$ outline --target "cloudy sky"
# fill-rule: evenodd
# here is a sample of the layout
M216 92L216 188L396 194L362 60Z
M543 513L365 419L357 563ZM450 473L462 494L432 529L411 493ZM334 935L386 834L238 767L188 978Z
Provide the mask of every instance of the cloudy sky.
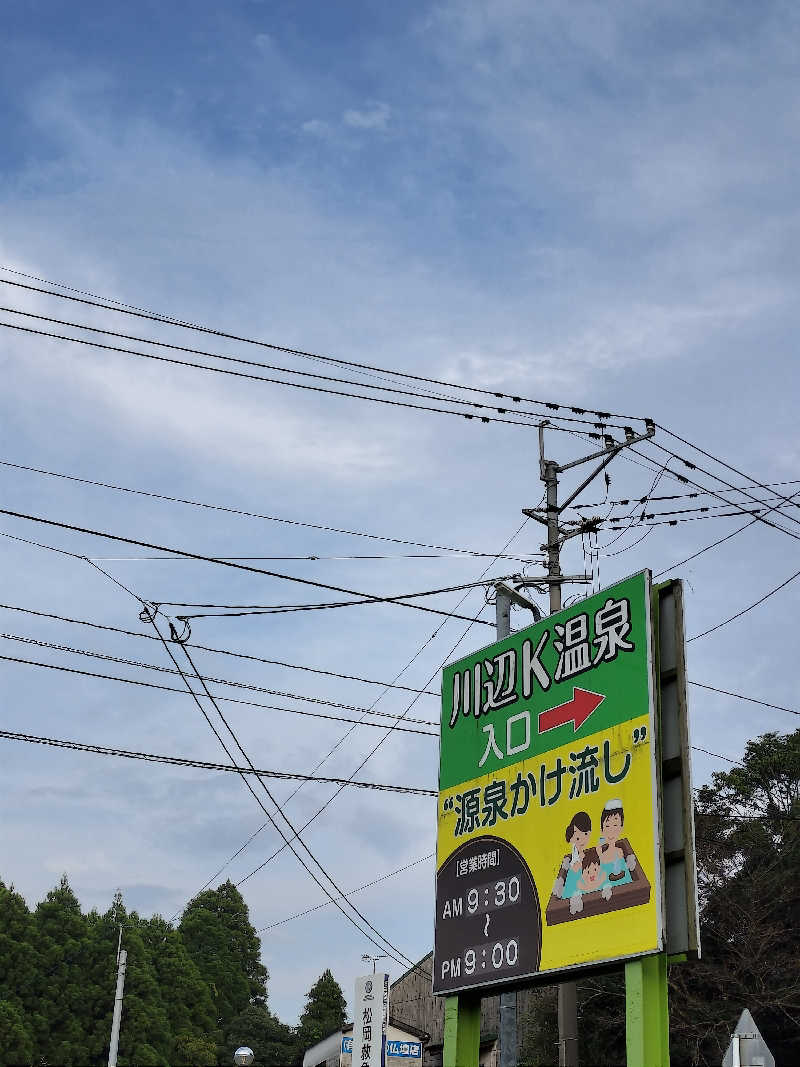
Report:
M80 4L35 0L8 10L0 50L4 127L0 158L0 279L31 284L28 274L231 333L385 368L586 408L650 417L743 473L724 468L659 430L654 441L706 467L695 479L710 488L797 480L798 172L800 125L797 6L786 3L442 2ZM404 593L475 581L492 560L337 533L318 526L497 554L541 495L534 428L478 422L218 375L11 330L15 324L77 336L78 330L24 318L8 308L288 367L385 384L358 372L181 330L2 284L0 461L311 524L298 526L133 495L0 466L4 508L216 557L387 556L381 559L264 560L253 565L371 594ZM2 876L35 904L66 870L84 907L107 908L118 886L130 908L172 917L262 823L261 812L236 776L127 761L3 740ZM121 587L82 560L3 537L3 604L144 633L137 596L157 603L278 604L336 599L338 594L196 561L146 558L160 554L2 515L0 532L98 560ZM491 628L388 605L193 622L193 642L294 665L435 689L441 664L488 641ZM743 517L683 512L681 524L600 532L596 557L576 537L565 552L565 571L589 573L596 588L646 566L685 579L688 635L700 635L794 575L799 514L790 506L717 547L682 566L671 565L745 525ZM0 661L3 729L209 760L226 759L190 697L7 661ZM308 845L347 891L432 853L436 805L425 798L346 789L306 833ZM690 679L793 708L797 590L791 584L742 618L689 645ZM369 944L330 906L262 933L273 1010L293 1022L315 977L329 965L349 995ZM169 675L10 639L12 635L171 668L160 643L2 608L3 655L180 687ZM311 774L349 724L229 703L222 706L256 766ZM400 715L415 694L195 649L202 672L264 688ZM414 960L432 946L434 869L430 859L356 897L368 919ZM736 759L752 735L795 727L792 715L692 687L693 743ZM286 852L242 885L256 927L266 927L326 898ZM436 738L394 731L358 775L369 780L435 788ZM649 444L645 460L615 459L608 491L601 480L582 496L601 515L626 513L605 501L645 496L668 455ZM348 777L386 731L359 726L317 773ZM216 684L216 694L357 719L353 711ZM268 828L220 876L239 881L281 843ZM333 786L314 783L299 790L285 810L301 824L333 794ZM585 439L548 431L548 451L563 462L588 449ZM529 522L508 550L535 561L542 534ZM653 495L689 492L670 472L687 469L672 460ZM721 504L711 496L650 503L652 511ZM437 697L422 694L408 716L435 720ZM728 765L695 751L696 781ZM493 620L478 590L456 610ZM451 612L463 593L423 601ZM489 574L519 572L523 563L499 559ZM296 785L277 781L273 794L283 803Z

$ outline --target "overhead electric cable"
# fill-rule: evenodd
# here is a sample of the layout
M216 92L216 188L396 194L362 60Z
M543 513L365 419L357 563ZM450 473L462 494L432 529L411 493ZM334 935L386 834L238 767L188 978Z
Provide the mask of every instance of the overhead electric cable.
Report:
M189 647L208 652L270 665L377 686L439 697L439 693L434 690L423 690L413 687L329 670L270 659L246 653L204 645L192 642L186 642ZM153 635L125 629L113 626L18 606L0 603L0 609L8 610L114 633L158 642L158 638Z
M576 510L583 510L608 506L629 506L644 503L647 497L632 497L607 501L602 501L591 503L574 503L570 506ZM696 499L705 495L709 495L706 490L664 495L660 494L649 496L652 501L670 501L686 499ZM773 489L779 486L800 484L800 478L782 481L764 483L764 488ZM731 491L743 492L745 490L761 488L761 484L751 484L745 486L732 488Z
M347 898L388 880L422 863L435 857L435 853L430 853L358 887L345 894ZM329 905L330 901L323 902L283 919L269 924L257 929L258 934L272 929L299 918L303 917Z
M239 516L345 535L364 538L413 547L425 548L469 556L507 558L493 554L448 546L392 537L270 515L238 508L173 496L149 490L138 489L16 463L6 460L0 460L1 466L74 482L174 503L178 503L194 507L218 511ZM520 557L508 557L518 562ZM236 557L224 557L231 559Z
M263 779L257 778L258 783L293 836L288 837L261 802L244 774L242 779L289 848L307 872L348 920L377 947L384 951L388 948L390 956L399 962L405 959L409 965L414 966L413 961L390 941L350 901L350 908L383 943L383 947L367 932L361 929L355 919L347 912L327 887L322 884L295 847L296 841L340 898L343 894L342 890L316 857L277 801ZM205 693L248 766L254 769L250 758L210 692L187 649L181 645L182 651ZM227 746L204 709L198 696L192 691L199 708L217 738L231 760L235 762ZM162 636L154 617L152 624L174 664L180 670L179 664L167 642ZM187 687L191 689L189 680L185 678Z
M229 568L263 575L317 588L321 588L357 597L370 596L361 592L310 579L255 567L245 564L200 554L181 549L143 541L89 528L6 509L0 509L0 514L40 524L127 544L131 544L157 551L172 553L191 559L212 563ZM415 610L446 617L451 617L450 613L429 607L376 596L368 598L377 603L386 601ZM484 620L473 620L461 617L465 621L476 621L488 626L494 625ZM87 556L80 556L88 563L94 563Z
M659 428L675 440L683 444L728 470L755 483L761 490L767 490L768 488L766 484L759 481L752 476L742 471L738 468L730 464L677 434L665 427L659 424ZM776 494L786 503L792 502L794 506L800 508L791 498ZM794 521L800 522L800 519Z
M433 673L425 684L425 688L430 684L461 642L471 630L471 622L463 631L442 662ZM280 847L236 883L238 887L269 864L281 852ZM325 811L340 794L341 790L337 789L332 795L304 824L301 831L305 829ZM395 680L401 676L441 630L445 624L441 623L433 635L429 637L397 676ZM331 755L341 746L352 731L352 726L314 768L314 773L320 769ZM530 520L526 517L504 545L501 551L505 552L519 535ZM352 773L357 774L372 757L381 745L376 745L367 755ZM416 696L397 719L398 724L407 717L419 696ZM479 577L484 578L492 564L490 563ZM466 592L457 606L461 605L470 593ZM298 791L299 785L292 795ZM389 736L388 731L384 738Z
M266 605L250 604L225 604L159 601L159 607L220 608L223 614L183 614L176 617L183 620L212 617L237 617L245 615L284 613L299 611L335 609L362 605L376 602L372 596L364 599L334 602ZM390 603L398 601L462 591L483 586L486 582L470 582L425 591L380 598L380 602ZM507 580L513 575L498 576L491 581Z
M317 353L275 344L222 331L170 316L163 315L117 301L43 279L4 267L0 268L10 273L33 278L48 285L54 285L94 298L90 300L1 278L0 282L7 285L78 303L182 328L314 360L371 371L450 389L467 391L513 401L529 403L544 407L553 412L560 410L569 411L580 415L589 413L606 422L612 418L636 421L648 421L645 417L628 415L535 399L480 387L475 387L419 375L408 372L326 356ZM553 413L549 418L562 418Z
M132 335L69 320L64 320L8 306L0 306L0 312L10 313L45 322L166 349L217 360L338 384L354 386L360 389L371 390L420 399L431 398L431 393L403 389L396 385L378 385L345 378L294 369L287 367L204 350L136 335ZM508 414L509 409L472 400L466 400L436 392L432 397L451 404L504 414ZM624 429L623 425L604 420L600 422L567 416L557 415L552 417L565 422L590 425L599 430L609 428ZM514 414L540 419L543 413L514 408ZM31 331L70 340L81 340L43 331ZM273 384L295 385L301 387L300 383L283 382ZM114 351L130 352L130 350L113 347Z
M84 670L67 666L0 654L0 660L76 675L109 681L182 695L191 695L186 689L163 685L141 679L134 679ZM292 714L341 722L347 722L391 731L392 724L370 722L363 717L357 720L352 720L342 716L266 704L259 702L219 695L217 699L225 702L244 706L285 712ZM408 727L404 727L401 731L405 732L437 736L436 732ZM373 714L383 717L385 713L375 711Z
M800 710L795 709L779 705L731 691L695 681L689 680L688 684L721 694L733 697L759 705L768 708L782 711L796 716L800 716Z
M761 507L764 501L748 492L742 492L724 478L681 456L661 444L654 441L650 441L651 446L673 458L688 469L699 472L713 479L724 487L723 492L737 491L746 496L754 504ZM741 506L729 500L719 492L715 492L687 477L687 482L705 490L722 502L738 510L742 510ZM796 539L800 540L800 534L789 530L782 526L771 522L762 515L758 519L767 525L779 530ZM789 502L792 498L782 498L782 503L769 507L766 513L778 510L785 502ZM800 520L783 512L781 514L796 524L800 525ZM744 515L749 513L741 511Z
M223 367L218 367L103 343L24 326L0 320L0 327L52 339L151 360L156 362L189 368L251 381L255 381L323 394L367 401L383 405L433 413L443 414L487 424L498 423L531 428L537 424L521 419L511 419L496 415L476 414L386 398L353 393L320 386L287 381ZM600 433L586 433L599 439ZM566 430L562 427L553 426L557 430Z
M0 632L0 639L33 645L39 647L138 668L173 675L180 674L175 669L97 651L77 648L32 637L4 632ZM213 683L284 698L330 707L363 715L367 714L394 719L392 714L334 701L318 697L284 691L235 680L204 675L203 680ZM434 720L411 719L407 721L424 725L439 726ZM293 711L289 708L273 708L273 710ZM258 706L271 707L267 704Z
M313 781L330 784L342 784L365 789L428 797L437 795L438 791L412 787L320 776L312 777L298 773L263 769L233 764L227 764L112 747L28 734L0 729L0 738L84 752L158 763L168 765L234 773L268 779Z
M700 639L718 630L746 614L761 604L791 583L793 581L800 577L800 571L797 571L783 582L769 591L757 600L738 612L707 630L688 639L687 643Z

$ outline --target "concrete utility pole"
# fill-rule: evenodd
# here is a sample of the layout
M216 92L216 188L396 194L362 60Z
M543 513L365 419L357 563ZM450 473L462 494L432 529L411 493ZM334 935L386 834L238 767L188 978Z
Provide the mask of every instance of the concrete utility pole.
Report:
M126 970L127 954L126 950L118 948L118 971L114 1006L108 1063L108 1067L117 1067L117 1060L123 998L124 985Z
M545 486L545 508L523 509L523 514L543 524L547 530L547 579L527 579L523 584L539 588L546 584L549 588L549 610L552 615L562 609L562 585L566 582L584 582L588 580L586 575L564 576L561 571L560 556L562 545L570 538L597 529L599 519L584 519L577 526L566 529L559 522L560 515L603 470L622 449L652 437L656 431L652 420L646 420L647 433L636 435L631 427L625 427L625 441L619 442L606 435L604 448L589 455L562 465L545 457L544 436L545 421L539 425L540 477ZM577 985L574 981L558 985L559 1067L578 1067ZM560 506L558 502L558 475L592 460L601 460L596 467Z
M517 1067L518 1057L517 1007L517 992L500 993L499 1067ZM495 586L496 594L496 636L499 641L511 634L510 615L512 603L529 610L533 613L534 622L538 622L543 615L537 605L511 586L502 581Z

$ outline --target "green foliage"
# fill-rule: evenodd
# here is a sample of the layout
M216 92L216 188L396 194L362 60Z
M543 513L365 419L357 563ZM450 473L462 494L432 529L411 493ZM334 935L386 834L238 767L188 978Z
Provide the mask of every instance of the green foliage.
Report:
M797 920L800 900L800 729L789 735L770 733L748 743L742 765L714 775L712 784L698 791L696 824L701 912L702 959L696 964L671 969L672 1044L674 1061L690 1064L720 1063L741 1010L748 1007L778 1063L800 1063L800 925Z
M306 1049L334 1031L341 1028L346 1020L346 1001L342 990L329 969L326 969L307 994L306 1005L300 1019L298 1035L302 1049Z
M23 1012L14 1004L5 1000L0 1000L0 1067L17 1067L17 1065L30 1062L34 1049L33 1037L25 1023Z
M260 944L241 896L230 882L200 896L188 907L178 931L158 916L148 919L126 911L119 893L107 913L83 913L65 875L31 914L23 898L0 881L0 1067L36 1062L69 1067L104 1067L107 1061L117 972L117 954L120 926L127 958L119 1052L120 1067L211 1067L216 1064L224 1032L239 1029L250 1044L264 1050L258 1061L264 1065L289 1063L297 1057L294 1033L266 1009L266 971L259 959ZM228 1065L233 1058L226 1053L223 1062Z
M279 1021L264 1005L256 1004L248 1007L233 1020L226 1029L224 1042L220 1050L219 1062L226 1065L232 1063L233 1055L237 1047L244 1045L253 1049L258 1067L285 1067L299 1061L304 1050L299 1047L297 1037L293 1029Z
M175 1040L173 1053L171 1061L171 1067L216 1067L217 1061L216 1043L213 1038L206 1036L193 1036L185 1033L179 1035ZM228 1062L232 1064L232 1055Z
M191 901L183 914L179 928L182 941L208 987L212 990L215 1015L223 1028L251 1003L266 1004L267 970L260 961L260 941L250 921L247 905L234 885L229 880L216 889L203 892Z

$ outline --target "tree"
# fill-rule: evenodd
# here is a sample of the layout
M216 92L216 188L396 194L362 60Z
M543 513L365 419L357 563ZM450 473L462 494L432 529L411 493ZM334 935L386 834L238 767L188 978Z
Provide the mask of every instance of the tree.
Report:
M27 1063L32 1059L34 1051L33 1039L29 1029L26 1025L23 1013L15 1004L5 1000L0 1000L0 1067L15 1067L20 1064Z
M250 921L247 905L234 885L229 880L216 889L203 892L191 901L184 912L178 929L187 951L212 992L217 1023L223 1029L250 1004L266 1004L268 972L260 960L260 941Z
M700 963L673 969L672 1034L676 1060L696 1064L720 1062L742 1008L748 1006L778 1063L800 1063L800 830L800 732L785 735L768 733L747 744L742 765L712 776L712 784L698 791L696 821L702 952Z
M171 1061L171 1067L216 1067L218 1061L216 1043L211 1037L196 1037L186 1033L178 1035L174 1042L174 1049ZM233 1062L231 1057L226 1063Z
M177 1051L179 1034L183 1042L181 1056L189 1056L185 1049L193 1042L200 1041L199 1050L204 1044L211 1048L214 1056L218 1038L216 1010L211 990L204 980L197 965L190 956L179 932L174 929L159 915L146 920L137 917L137 928L152 963L171 1032L174 1037L173 1048ZM186 1062L201 1062L198 1058ZM202 1056L197 1051L195 1057Z
M326 969L309 991L306 998L306 1005L300 1019L298 1034L302 1051L306 1050L332 1032L342 1028L346 1020L346 1002L342 989L331 973L330 969Z
M237 1047L245 1045L254 1050L256 1061L260 1067L284 1067L298 1061L300 1051L296 1034L291 1027L283 1023L263 1005L251 1005L236 1017L227 1027L219 1063L229 1064Z
M50 891L37 907L34 918L34 938L37 952L38 988L38 1014L34 1034L37 1052L49 1061L68 1067L85 1064L88 1034L85 993L83 982L87 959L88 928L65 874L56 889Z

